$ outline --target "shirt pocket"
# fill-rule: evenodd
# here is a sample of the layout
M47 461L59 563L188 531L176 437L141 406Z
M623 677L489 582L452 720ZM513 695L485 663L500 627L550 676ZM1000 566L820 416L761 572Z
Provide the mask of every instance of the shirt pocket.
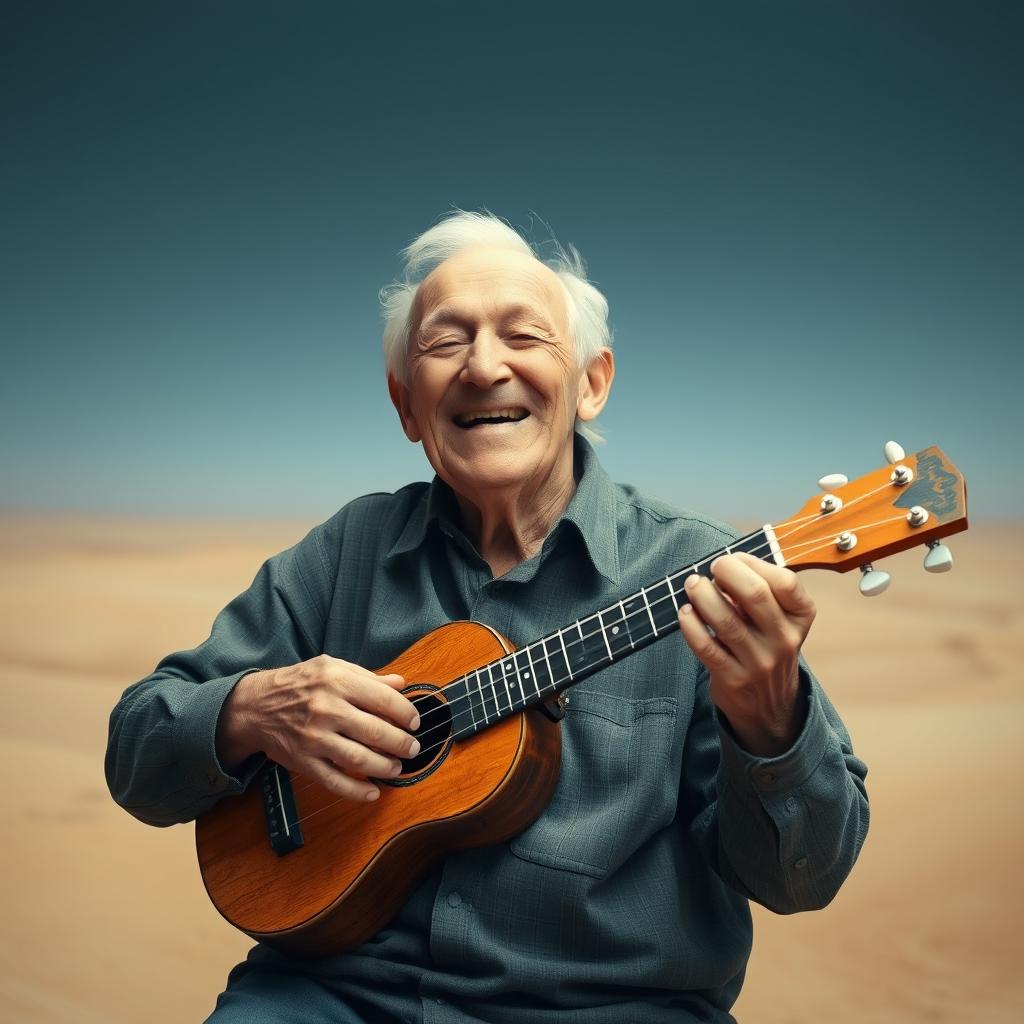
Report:
M603 879L612 873L657 832L674 820L678 798L677 701L669 696L635 700L574 688L570 693L562 728L562 761L559 779L551 802L534 823L509 842L511 852L522 860Z

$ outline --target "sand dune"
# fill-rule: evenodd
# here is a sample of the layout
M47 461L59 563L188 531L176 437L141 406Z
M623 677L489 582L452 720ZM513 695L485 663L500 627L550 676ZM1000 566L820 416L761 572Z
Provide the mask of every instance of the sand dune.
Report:
M193 646L206 636L213 614L251 579L263 558L299 538L302 524L175 523L50 518L0 521L0 765L4 774L2 861L8 897L1 943L0 1019L43 1024L199 1021L207 1014L231 967L251 943L220 920L206 900L194 860L192 828L147 829L111 803L101 774L107 717L121 690L171 650ZM806 576L820 609L807 653L850 729L857 752L868 762L873 827L860 862L836 902L823 912L782 918L757 910L755 950L736 1016L745 1024L929 1021L1003 1022L1024 1019L1024 981L1016 967L1021 957L1022 760L1019 752L1024 714L1021 559L1009 528L987 527L953 539L957 570L943 577L925 575L917 551L887 561L895 583L884 597L869 601L858 596L854 577L817 573Z

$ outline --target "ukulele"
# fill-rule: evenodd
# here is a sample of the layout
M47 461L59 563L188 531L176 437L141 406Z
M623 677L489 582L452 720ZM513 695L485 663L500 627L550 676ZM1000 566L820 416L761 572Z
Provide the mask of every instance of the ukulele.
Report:
M256 939L300 955L339 952L361 945L386 925L433 863L450 851L506 841L530 826L550 801L559 775L564 691L596 672L678 629L677 611L687 600L683 584L691 573L710 577L710 565L719 555L742 551L791 569L861 570L860 592L872 597L887 588L889 576L873 567L873 560L921 544L927 545L925 569L939 573L952 567L952 557L940 538L967 529L965 480L937 446L908 457L894 441L885 445L888 464L851 482L837 474L818 482L826 493L809 499L791 519L767 525L617 601L520 648L487 625L470 621L451 622L424 635L378 673L399 673L410 682L401 692L418 708L420 753L402 761L402 772L394 778L372 780L382 788L378 800L367 803L345 799L275 763L267 762L244 793L224 799L196 820L196 844L202 879L215 908L233 925Z

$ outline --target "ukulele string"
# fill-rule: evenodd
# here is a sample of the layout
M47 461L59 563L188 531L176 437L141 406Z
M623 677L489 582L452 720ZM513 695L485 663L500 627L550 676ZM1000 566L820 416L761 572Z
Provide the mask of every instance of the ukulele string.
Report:
M476 721L473 726L464 730L452 733L439 742L421 751L415 756L419 757L431 753L445 746L450 741L454 741L464 736L473 735L476 731ZM542 690L538 690L537 699L542 699L545 695L552 695L558 692L559 688L574 678L571 670L568 676L554 681L546 685ZM671 580L687 574L692 575L697 568L704 565L720 556L717 552L664 579ZM791 549L817 543L817 546L802 553L806 556L816 551L832 547L834 540L830 539L823 542L810 541L796 542L787 546ZM432 712L449 709L461 700L467 699L475 696L471 691L465 694L454 698L425 713L421 720L421 728L423 723ZM864 531L879 527L893 522L902 521L905 517L901 515L868 524L858 525L853 529ZM329 809L349 798L339 798L339 799L305 816L298 818L293 824L298 825L324 810ZM667 623L663 630L656 630L656 635L659 639L678 629L678 622ZM601 632L600 628L595 631L581 636L579 640L572 641L566 644L567 648L581 643L596 636ZM805 526L798 526L780 538L777 534L776 538L781 548L782 542L800 531ZM468 683L469 673L459 679L440 688L442 692L455 683ZM317 784L316 780L312 780L306 785L294 791L295 796ZM638 616L647 614L646 606L642 611L630 613L624 617L623 621ZM657 599L649 603L651 607L673 598L673 593L668 596ZM765 543L748 553L753 554L770 548L770 543ZM846 507L851 507L855 502L871 496L875 491L866 494L850 502ZM577 622L578 626L600 615L599 612ZM796 521L791 520L780 524L779 529ZM477 675L481 669L489 668L488 664L474 671ZM294 772L297 777L304 777L302 773ZM876 490L881 490L890 485L886 484ZM810 517L820 520L823 516ZM485 713L485 725L492 724L486 720ZM497 709L497 700L495 692L495 705ZM476 692L482 695L482 689ZM513 655L520 652L509 652ZM380 780L386 783L387 779ZM534 646L537 642L527 647ZM550 690L550 694L546 692Z
M296 819L289 827L301 825L324 811L329 810L345 802L353 802L351 798L341 797L311 812ZM443 741L420 753L430 753L445 746L449 740L453 743L460 738L474 734L473 728L453 733ZM557 692L558 687L571 679L570 675L552 684L552 693ZM807 554L811 553L815 550L831 547L833 542L828 540L819 545L818 549L811 549ZM667 635L674 627L670 626L663 635ZM386 784L387 780L378 780Z
M861 531L865 531L895 522L902 521L906 521L906 516L899 515L872 523L858 525L855 529ZM787 546L792 550L797 548L818 543L818 539L816 538L811 540L795 542ZM820 549L820 547L815 547L809 551L801 553L805 555ZM830 540L827 544L831 545L835 542Z
M471 675L476 675L478 684L476 693L483 694L480 672L486 671L491 678L491 686L497 709L498 706L492 668L509 658L514 660L515 656L539 646L546 637L508 653L440 687L442 692L457 684L465 684L468 688ZM671 574L654 584L651 589L666 581L669 585L671 593L664 597L656 598L648 603L652 608L677 596L673 584L679 578L694 574L698 569L721 557L720 552L715 552L690 566ZM827 515L821 512L806 516L784 521L775 527L777 543L781 546L783 542L814 522L820 522ZM578 628L596 619L598 619L598 630L584 634L579 628L580 638L572 640L564 639L567 651L602 633L601 615L613 611L620 602L616 602L611 605L579 620L575 624ZM475 694L470 691L426 712L421 719L420 728L432 713L451 708L460 701L472 698ZM889 487L890 483L885 484L850 501L844 508L849 508L858 503ZM644 608L625 614L621 621L628 625L630 619L647 617L647 605ZM748 552L754 556L770 550L772 544L767 541ZM865 530L880 524L870 524L865 526L857 525L853 529ZM791 526L795 527L784 534L777 532ZM538 662L542 661L544 648L541 647L542 654L537 658ZM572 627L567 626L557 632L563 633ZM835 542L830 539L825 546ZM505 680L504 672L501 681Z
M490 679L491 694L494 704L496 710L500 710L499 705L498 696L492 670L492 666L500 663L509 657L513 657L517 654L536 646L543 641L535 641L524 648L520 648L515 651L506 653L501 659L497 659L481 666L471 672L464 675L443 685L439 688L440 692L445 693L451 687L457 684L464 684L467 688L467 692L461 696L457 695L424 712L421 718L418 731L422 731L425 727L427 719L439 712L443 712L448 709L450 717L452 708L462 700L470 699L479 694L482 703L484 699L484 686L486 685L481 678L480 673L486 671ZM694 563L690 566L671 575L665 577L665 581L669 583L671 589L672 583L677 577L693 573L699 568L718 557L718 553L716 552L711 555ZM599 635L600 631L600 628L591 633L584 634L580 628L580 638L573 640L563 639L566 651L565 661L568 669L568 651L578 645L595 636ZM295 772L294 774L300 778L307 778L309 781L303 786L294 789L293 794L297 796L314 785L318 784L316 780L302 773ZM625 614L621 621L629 628L628 624L629 620L635 617L647 615L646 605L645 608ZM597 612L576 622L577 627L581 627L596 617L600 616L601 612ZM765 551L770 550L771 544L766 542L749 553L756 554ZM431 752L441 746L447 739L442 743L418 752L416 756L418 757ZM469 682L472 675L477 676L477 689L474 691L469 690ZM670 596L663 598L657 598L648 604L652 608L665 600L669 600ZM820 515L809 516L803 518L808 520L820 518ZM485 724L490 724L487 720L487 715L485 710L484 715ZM537 699L541 699L543 695L538 690ZM571 627L566 626L559 632L563 632ZM614 605L602 610L609 611ZM803 520L795 520L789 522L803 522ZM571 669L568 679L572 678ZM505 676L503 672L502 677L502 681L504 681ZM561 685L562 680L555 686ZM511 705L511 694L509 694L510 702ZM434 726L430 726L426 728L431 728ZM777 537L777 540L782 540ZM538 661L541 660L539 656Z
M502 657L482 666L467 674L440 687L440 692L445 692L450 687L457 684L465 684L467 691L464 695L454 697L425 712L421 718L420 730L431 715L449 708L449 716L451 713L450 709L463 700L471 699L478 694L483 701L484 684L480 677L480 673L486 670L491 680L490 684L496 710L499 709L498 696L492 670L492 666L504 661L507 656L514 659L515 655L541 644L543 641L536 641L524 647L509 653ZM826 513L816 513L783 521L773 528L776 532L776 539L781 549L782 542L793 536L814 522L821 522L825 517ZM565 641L566 650L581 644L594 637L600 635L602 628L600 620L600 614L613 610L614 604L576 622L580 635L579 639ZM658 598L648 603L651 608L667 600L672 600L674 596L673 582L680 577L691 575L701 567L721 556L717 551L710 555L677 572L665 577L672 592L667 597ZM891 486L891 483L887 482L847 503L843 508L847 509ZM622 620L627 626L630 619L647 616L647 611L646 607L624 615ZM302 773L294 772L297 777L311 779L307 784L295 790L295 796L316 784L317 780L311 778ZM580 626L598 618L599 628L592 632L584 634ZM765 543L748 552L754 556L770 549L770 541ZM477 688L475 692L468 689L471 675L477 675ZM432 751L442 745L445 741L426 750L420 750L416 756L421 756ZM857 525L852 529L865 530L881 524L870 524L868 525ZM808 541L801 544L790 544L790 548L806 545L815 541ZM675 627L671 626L659 636L667 635ZM788 532L780 535L779 531L793 526ZM563 679L556 684L556 688L567 680ZM541 699L543 695L539 690L536 698ZM490 725L485 712L485 725ZM829 540L824 546L830 545L833 541ZM560 633L572 627L566 626ZM884 520L885 524L895 520ZM572 679L571 670L568 679ZM505 677L503 672L502 680L504 683ZM567 665L568 669L568 658L566 658ZM654 585L659 585L661 581ZM903 517L894 517L898 519Z
M565 683L571 681L573 675L569 675L549 684L542 689L540 696L548 695L553 695ZM901 516L897 516L884 520L875 523L858 526L857 529L866 530L898 521L902 521L905 517ZM659 639L678 629L678 625L676 621L666 624L657 634ZM833 545L834 541L829 540L822 542L818 542L816 547L812 548L803 554L811 554L815 551L829 548ZM475 728L470 728L459 732L453 733L450 738L454 740L461 737L474 734ZM446 740L420 753L429 753L443 746ZM669 597L657 599L651 603L652 607L659 602L670 600ZM586 634L586 640L599 634L597 631L593 633ZM816 543L813 541L804 543ZM544 692L550 690L550 694ZM579 643L583 641L577 641L574 643ZM455 698L458 700L463 698Z

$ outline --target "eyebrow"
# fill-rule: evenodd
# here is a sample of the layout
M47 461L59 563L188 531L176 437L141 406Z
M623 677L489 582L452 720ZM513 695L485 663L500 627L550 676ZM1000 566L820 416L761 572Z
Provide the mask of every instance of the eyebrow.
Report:
M471 320L452 307L443 306L432 312L420 325L416 333L420 336L437 327L452 324L468 328ZM529 320L550 333L554 333L547 319L539 310L527 304L515 304L504 309L500 317L500 323L504 325L521 320Z
M442 325L455 324L462 326L467 326L468 322L466 318L450 307L442 306L429 315L418 327L417 334L422 335L431 329Z

